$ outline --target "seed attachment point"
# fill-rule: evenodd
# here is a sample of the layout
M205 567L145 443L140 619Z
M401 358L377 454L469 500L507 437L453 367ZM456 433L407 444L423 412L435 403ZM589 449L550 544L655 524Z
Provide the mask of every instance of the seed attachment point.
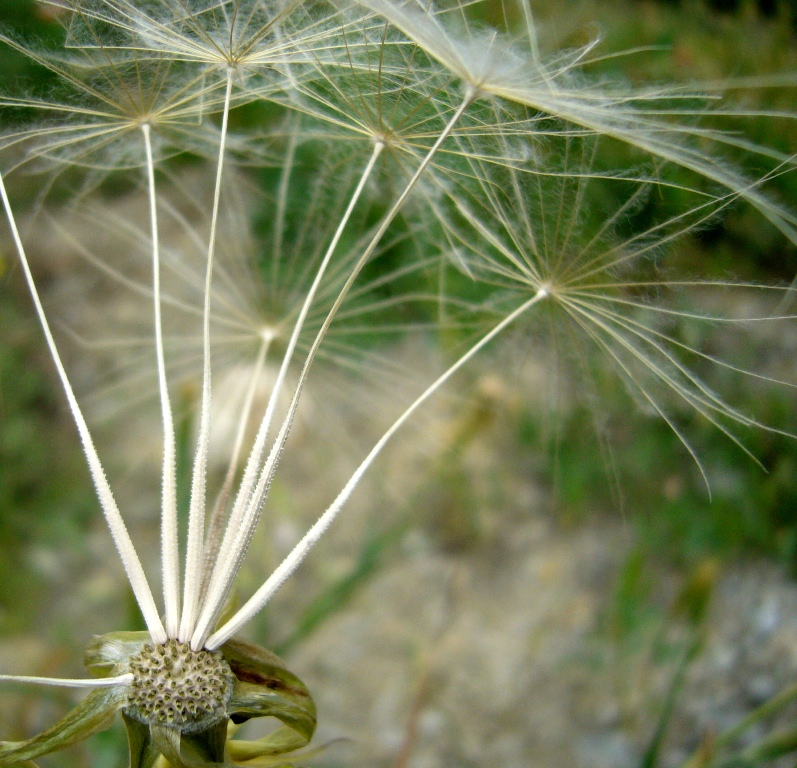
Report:
M170 639L161 644L146 644L139 653L129 658L129 668L133 676L128 695L128 703L123 712L130 717L148 724L175 727L185 734L206 729L227 718L227 705L232 694L234 678L229 666L220 653L206 650L192 651L189 644Z

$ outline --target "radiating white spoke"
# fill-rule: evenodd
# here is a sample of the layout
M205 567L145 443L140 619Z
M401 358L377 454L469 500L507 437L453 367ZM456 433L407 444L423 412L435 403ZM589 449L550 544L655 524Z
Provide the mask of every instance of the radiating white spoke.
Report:
M265 363L267 354L274 336L268 334L264 334L252 372L247 392L243 403L234 445L226 476L219 492L209 524L203 559L202 580L200 599L206 594L213 568L216 561L223 531L224 516L239 463L247 428L250 422L255 396Z
M129 672L119 676L93 679L54 678L33 676L0 675L0 682L40 685L46 685L58 687L89 688L97 688L129 685L133 681L134 675Z
M220 139L208 249L206 276L204 293L203 338L203 382L199 432L193 470L189 515L185 572L183 610L178 633L181 641L187 641L194 632L199 596L202 583L202 555L204 547L207 459L210 434L211 385L210 339L211 291L219 207L226 141L234 71L230 66L227 71L226 91Z
M205 636L215 620L217 611L224 602L242 557L239 537L256 483L269 428L301 331L320 284L346 225L384 147L381 142L377 142L315 276L295 323L273 388L251 452L247 462L239 491L221 545L192 644L196 643L197 637ZM247 545L250 537L245 538ZM199 648L202 644L193 646Z
M176 637L179 623L179 569L178 522L176 492L176 450L175 431L166 378L161 311L159 230L158 232L157 203L150 125L144 123L142 130L145 142L151 227L154 317L158 381L163 427L162 498L161 523L162 568L165 611L165 628L169 637Z
M202 647L220 612L247 551L263 504L293 421L304 384L319 347L332 321L357 277L376 249L383 236L424 172L467 108L477 96L477 92L468 87L462 102L454 112L405 187L384 217L368 245L353 268L316 336L306 359L285 418L246 507L242 524L228 530L232 544L225 549L224 542L211 584L207 600L191 643L194 648Z
M249 601L206 641L205 647L212 650L220 646L235 634L259 612L296 569L333 522L368 469L391 438L420 406L439 389L486 345L533 306L548 296L547 290L542 289L521 305L494 327L427 388L401 415L373 447L334 501Z
M113 495L84 417L62 363L43 309L6 191L3 178L0 173L0 194L9 222L28 286L53 360L60 378L74 420L78 430L98 497L109 528L146 624L154 642L159 643L165 642L167 636L141 564Z

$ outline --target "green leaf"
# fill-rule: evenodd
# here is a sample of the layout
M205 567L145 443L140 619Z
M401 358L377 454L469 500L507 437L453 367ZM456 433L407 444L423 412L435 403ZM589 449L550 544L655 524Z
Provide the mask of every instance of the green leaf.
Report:
M649 746L641 761L642 768L657 768L660 764L659 760L677 700L685 681L687 671L699 653L702 648L702 637L694 637L686 648L680 661L674 672L656 730Z
M127 701L127 686L113 686L95 690L53 727L30 739L18 742L0 742L0 768L23 765L26 761L61 749L84 740L91 735L108 727L115 713Z
M764 760L769 761L774 760L782 756L794 753L797 749L797 730L779 732L770 734L751 746L745 751L744 756L753 762Z

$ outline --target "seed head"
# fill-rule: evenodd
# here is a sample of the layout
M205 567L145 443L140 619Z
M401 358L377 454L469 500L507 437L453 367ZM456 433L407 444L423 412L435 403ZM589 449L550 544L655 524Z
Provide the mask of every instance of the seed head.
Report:
M128 704L124 711L129 716L144 723L177 727L184 733L204 730L227 717L227 706L233 690L233 676L229 666L220 653L204 650L192 651L189 645L171 639L162 644L146 644L140 652L129 659L129 667L134 677L129 689Z

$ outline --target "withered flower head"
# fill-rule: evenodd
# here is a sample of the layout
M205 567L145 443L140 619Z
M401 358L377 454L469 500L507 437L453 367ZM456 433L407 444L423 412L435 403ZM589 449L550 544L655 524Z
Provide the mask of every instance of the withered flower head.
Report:
M116 711L121 710L129 738L131 768L152 768L161 754L176 768L215 765L268 765L267 758L287 755L307 745L316 726L316 707L305 685L277 656L258 646L232 639L215 651L193 651L188 644L171 639L154 644L148 632L117 632L96 637L86 652L85 663L90 672L109 684L95 689L57 724L29 740L18 742L0 742L0 766L16 766L78 742L109 726ZM273 717L284 724L264 739L250 741L228 738L242 722L259 717Z

